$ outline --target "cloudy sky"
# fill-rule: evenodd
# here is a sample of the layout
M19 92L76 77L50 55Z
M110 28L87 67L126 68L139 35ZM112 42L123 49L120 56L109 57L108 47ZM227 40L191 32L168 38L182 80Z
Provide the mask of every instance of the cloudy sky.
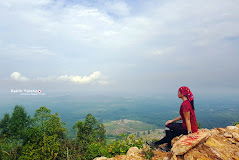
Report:
M9 95L10 89L41 89L49 95L70 93L83 94L156 95L177 94L177 89L182 85L189 86L196 94L213 95L239 95L239 18L239 0L199 0L195 1L189 0L109 0L10 0L0 1L0 77L1 95Z

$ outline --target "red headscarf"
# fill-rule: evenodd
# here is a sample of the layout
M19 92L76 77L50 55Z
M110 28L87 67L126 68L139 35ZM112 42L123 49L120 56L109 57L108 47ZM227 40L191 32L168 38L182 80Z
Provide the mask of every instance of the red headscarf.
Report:
M186 96L190 102L194 99L193 93L192 93L188 87L184 86L181 87L177 90L181 92L179 93L182 93L182 95Z

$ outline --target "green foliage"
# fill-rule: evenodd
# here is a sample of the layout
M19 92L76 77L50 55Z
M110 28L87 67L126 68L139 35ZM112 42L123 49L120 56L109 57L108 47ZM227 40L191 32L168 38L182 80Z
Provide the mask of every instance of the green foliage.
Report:
M10 120L9 127L11 134L11 136L21 139L22 138L24 138L25 134L24 136L25 129L29 126L31 122L30 117L25 111L25 110L22 106L18 106L19 105L15 106L15 107Z
M9 125L10 121L10 115L8 114L4 114L4 116L2 120L0 122L0 135L3 137L9 137L10 135L10 128L9 130L10 123Z
M94 116L90 114L88 114L85 119L84 121L79 121L74 125L74 129L78 130L77 131L77 142L82 146L82 150L83 152L87 149L88 145L94 142L99 142L103 144L105 143L105 130L103 124L102 124L96 120Z
M239 124L239 122L234 122L233 125L235 125Z
M19 140L6 138L2 138L1 140L0 138L0 159L3 160L15 160L17 159L20 152L21 144L21 142Z
M26 114L24 107L20 106L21 105L16 105L13 112L11 116L9 114L5 114L3 119L0 122L0 136L3 137L9 137L17 139L21 139L25 137L25 130L30 126L31 122L30 116Z
M99 157L103 156L107 157L111 157L111 155L108 151L107 147L101 143L97 142L99 143L92 143L89 145L88 146L87 150L85 154L86 155L85 158L91 160L95 158L95 157Z
M45 134L39 142L39 144L35 143L26 144L23 149L22 156L18 159L21 160L51 160L56 159L57 155L59 154L60 148L60 143L57 137L57 135L47 136Z
M61 120L57 113L53 114L51 114L51 112L48 108L44 107L40 107L36 112L33 119L34 125L34 127L40 128L42 133L41 134L52 136L50 135L57 135L59 139L60 138L64 138L65 135L64 134L66 130L63 126L64 126L64 124Z
M143 152L145 159L150 160L151 160L154 155L153 150L154 149L150 148L145 149L144 147Z
M130 147L135 147L142 148L143 146L143 140L140 138L136 138L135 135L131 135L127 136L123 135L125 136L122 136L122 139L117 140L107 146L109 154L112 156L123 154L127 154L126 153Z
M129 148L131 147L135 147L142 148L143 146L143 140L135 137L134 135L128 135L122 134L120 139L116 140L111 143L107 145L102 145L102 143L98 142L99 143L94 142L88 145L84 158L82 156L81 159L91 160L96 157L100 157L102 156L109 157L113 157L117 155L126 154Z
M103 146L106 144L105 137L105 132L104 125L96 120L96 119L93 115L89 114L85 117L85 120L76 122L76 123L73 127L77 132L76 138L76 142L80 147L78 150L81 155L81 159L91 159L95 157L96 156L101 155L102 152L104 152L104 149L100 147Z
M63 123L57 113L53 114L50 109L43 106L36 110L34 115L32 118L27 114L22 106L16 105L12 114L5 114L0 123L0 160L55 160L53 159L62 160L68 159L75 160L91 160L99 156L112 157L121 154L125 154L129 148L135 146L142 149L143 140L132 135L113 136L117 140L111 141L108 145L106 142L105 129L104 125L97 120L93 115L89 114L86 116L84 120L76 122L73 127L76 131L76 138L66 138L66 130ZM146 156L150 157L150 152L146 152Z
M135 146L139 148L142 148L143 144L143 140L135 137L134 135L124 135L126 134L121 135L119 139L114 141L107 145L106 143L105 136L105 132L104 125L98 121L97 121L93 115L89 114L85 117L85 120L76 122L76 123L73 128L77 130L76 139L76 145L70 148L75 148L72 150L78 150L79 154L73 153L77 155L76 156L76 157L80 154L79 158L77 159L84 160L91 160L97 157L103 156L108 157L112 157L116 155L123 154L127 152L129 148Z
M28 128L27 132L26 133L27 136L24 140L24 146L22 150L22 154L20 158L20 160L30 159L35 160L41 159L48 160L54 159L61 153L59 153L61 145L61 140L62 138L63 140L66 129L63 127L64 123L62 123L60 117L59 119L58 114L51 114L51 112L48 108L44 107L39 107L41 108L37 109L35 114L33 118L33 126Z
M18 159L22 146L22 142L25 137L25 132L29 126L30 126L31 122L30 116L26 113L24 108L22 106L16 105L14 109L12 114L5 114L2 120L0 120L0 159L7 160L11 160Z

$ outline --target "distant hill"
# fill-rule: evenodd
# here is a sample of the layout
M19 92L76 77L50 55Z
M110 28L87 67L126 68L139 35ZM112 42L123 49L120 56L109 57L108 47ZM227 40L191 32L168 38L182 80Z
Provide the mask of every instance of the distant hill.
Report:
M165 136L164 129L151 129L153 130L138 131L134 133L131 134L134 134L136 137L141 138L145 141L159 140L160 139L164 137Z
M122 119L120 120L112 121L104 123L104 125L106 130L106 134L109 135L114 135L125 134L134 133L138 131L143 131L152 130L158 128L156 125L154 125L146 123L140 121L124 119Z

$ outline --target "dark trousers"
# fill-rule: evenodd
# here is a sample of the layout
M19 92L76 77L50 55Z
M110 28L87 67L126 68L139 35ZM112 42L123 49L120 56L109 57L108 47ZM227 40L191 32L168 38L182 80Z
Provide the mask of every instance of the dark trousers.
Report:
M182 134L186 135L187 134L187 130L182 127L182 123L171 123L165 126L168 128L169 128L169 130L165 130L165 135L166 133L165 137L160 140L155 142L156 145L159 145L164 143L168 143L168 147L172 148L170 147L173 147L171 145L171 141L173 138L178 136Z

